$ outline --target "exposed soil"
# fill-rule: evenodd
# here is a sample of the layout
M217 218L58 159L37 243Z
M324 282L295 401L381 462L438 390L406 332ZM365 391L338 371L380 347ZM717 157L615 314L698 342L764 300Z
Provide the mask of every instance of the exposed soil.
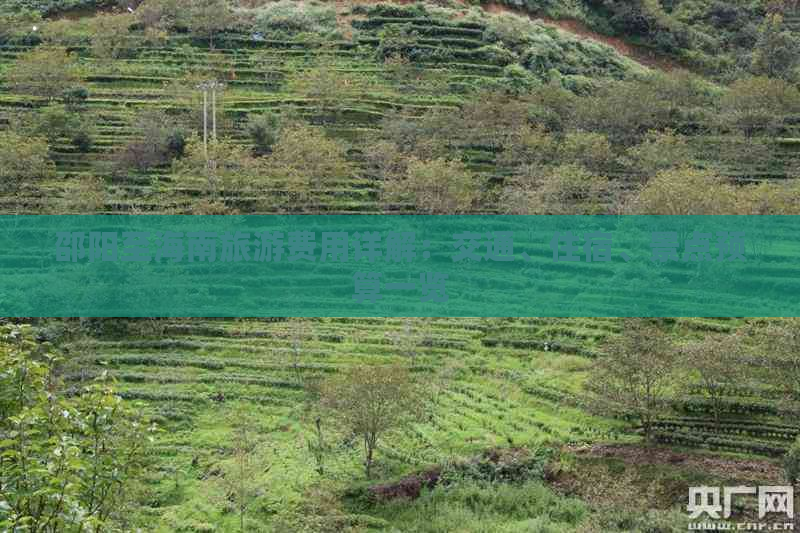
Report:
M655 53L651 50L628 43L621 38L605 35L594 31L585 26L582 22L572 19L562 19L558 20L545 17L532 15L509 7L505 5L494 3L482 4L483 9L490 13L509 13L528 17L533 20L539 20L548 26L556 27L579 37L600 42L613 48L620 54L649 67L666 71L670 71L681 67L676 61Z
M774 461L766 459L748 459L722 456L720 457L702 453L692 453L678 452L667 448L618 445L591 445L593 446L573 447L568 450L580 457L611 458L619 459L632 466L645 465L673 465L722 477L750 480L763 484L774 484L778 485L783 483L783 472L779 464Z

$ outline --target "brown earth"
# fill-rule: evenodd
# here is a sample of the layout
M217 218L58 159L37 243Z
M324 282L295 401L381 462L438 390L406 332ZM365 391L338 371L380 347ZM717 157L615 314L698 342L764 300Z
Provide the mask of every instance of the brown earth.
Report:
M750 480L762 484L783 484L783 472L781 467L777 462L766 459L749 459L721 456L716 456L704 453L692 453L678 452L668 448L619 445L592 445L580 447L572 447L568 449L578 457L611 458L621 459L627 465L635 466L654 465L673 465L722 477Z

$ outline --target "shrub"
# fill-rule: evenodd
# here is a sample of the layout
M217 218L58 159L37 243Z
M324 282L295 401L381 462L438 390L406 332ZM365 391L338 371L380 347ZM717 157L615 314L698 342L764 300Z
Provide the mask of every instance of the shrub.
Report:
M570 162L580 164L590 171L595 172L607 171L615 159L615 155L606 136L600 133L580 131L574 131L566 134L560 147L560 160L566 163Z
M309 3L298 3L288 0L281 0L277 2L268 4L254 11L255 15L254 30L262 32L273 38L278 39L304 33L312 33L320 35L329 35L337 30L337 25L335 8L329 4Z
M691 160L691 151L685 137L678 135L673 130L667 130L662 132L652 131L647 133L643 142L628 149L622 161L633 170L641 175L648 177L666 169L686 166Z
M474 208L481 193L481 187L475 175L461 162L440 158L427 161L411 158L405 176L383 181L382 197L386 203L409 202L413 204L416 211L428 214L455 214L467 212Z
M783 459L783 466L787 482L795 486L800 480L800 439L797 439L791 446Z
M0 182L12 190L29 181L53 177L55 173L55 166L49 157L47 140L41 137L26 137L11 131L0 132Z
M134 21L132 14L103 14L93 17L90 22L90 52L95 59L114 60L131 56L137 44L130 28Z
M514 214L563 215L589 215L604 213L606 200L613 190L608 179L603 176L594 174L579 165L568 164L552 168L545 168L534 166L524 167L505 189L501 200L505 211Z
M379 44L376 49L376 53L378 61L383 61L390 57L403 57L413 61L418 56L420 43L419 42L420 37L419 32L412 29L411 24L405 24L401 25L393 24L383 28L379 34Z
M252 115L248 116L247 132L254 144L254 150L257 155L263 155L271 152L273 145L277 142L280 132L280 120L279 116L271 112L266 112L261 114Z
M312 192L318 192L332 180L341 179L349 175L352 170L351 164L347 161L345 147L339 142L328 138L322 129L302 124L297 124L285 128L274 148L268 163L270 174L277 180L283 180L294 208L306 204Z
M51 100L79 81L78 69L75 55L67 52L64 47L55 47L51 48L36 48L19 56L6 75L6 82L15 93L28 94L47 98Z
M173 120L161 111L143 111L136 119L134 126L136 133L136 138L130 141L115 154L116 165L119 170L123 170L135 168L142 171L155 166L165 165L174 159L183 155L187 136L185 130Z
M800 92L797 88L782 80L763 77L753 77L738 80L732 84L729 90L723 97L721 102L723 115L726 122L740 130L745 136L750 137L761 132L770 134L778 127L785 116L800 110Z
M70 144L80 152L85 153L91 149L93 143L92 136L93 126L85 115L72 112L68 107L61 105L52 105L41 109L33 118L30 125L31 133L35 136L40 136L46 138L51 146L60 139L65 138L69 140Z

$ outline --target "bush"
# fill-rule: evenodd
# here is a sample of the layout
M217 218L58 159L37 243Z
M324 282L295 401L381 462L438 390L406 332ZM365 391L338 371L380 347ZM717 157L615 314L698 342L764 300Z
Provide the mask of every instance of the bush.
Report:
M20 55L15 62L8 70L6 76L6 83L16 93L27 94L52 99L60 95L67 89L75 85L79 78L79 73L75 55L67 52L64 47L55 47L51 48L37 48Z
M671 168L686 166L691 160L691 151L685 137L678 135L673 131L669 130L663 132L651 131L647 133L643 142L628 149L622 161L634 171L643 176L648 177L652 176L663 170Z
M255 17L253 29L263 33L275 39L306 33L311 33L329 36L337 30L336 14L334 6L315 3L298 3L288 0L282 0L275 3L268 4L254 11Z
M168 164L174 159L182 156L185 149L187 135L185 130L173 120L161 111L143 111L136 119L134 126L136 133L136 138L128 142L115 156L116 165L119 170L125 170L134 168L143 171L155 166Z
M53 177L55 173L55 166L49 157L47 140L41 137L26 137L11 131L0 132L0 184L12 190L29 181Z
M277 142L280 132L280 118L274 113L270 112L266 112L261 114L252 115L248 117L247 132L254 144L254 150L257 155L262 155L270 153L274 144Z
M406 24L400 25L394 24L385 27L379 34L379 44L376 49L376 53L378 61L384 61L390 57L400 57L413 60L419 55L420 37L419 32L413 30L411 24Z
M800 437L791 446L783 459L783 466L787 482L794 485L800 482Z
M409 163L405 176L384 181L382 195L386 203L410 202L414 205L415 211L430 214L455 214L468 212L475 207L481 193L480 183L475 175L461 162L439 158L428 161L413 159Z
M31 133L35 136L40 136L46 138L51 146L60 139L65 138L69 140L70 144L83 154L91 149L93 143L92 136L93 125L83 116L62 105L53 105L41 109L31 121Z

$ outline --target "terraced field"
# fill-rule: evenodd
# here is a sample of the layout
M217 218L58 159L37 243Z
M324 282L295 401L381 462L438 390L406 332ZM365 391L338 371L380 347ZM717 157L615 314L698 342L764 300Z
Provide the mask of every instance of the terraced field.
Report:
M377 9L356 6L341 15L356 33L349 41L269 40L241 34L220 35L215 51L185 35L173 35L164 46L135 48L131 58L107 61L91 57L87 44L73 44L68 48L79 55L89 95L81 113L95 125L92 149L81 154L64 138L50 147L59 172L56 179L0 198L0 208L6 212L59 210L59 199L84 176L102 176L106 192L102 212L189 212L204 192L204 178L177 177L166 168L117 175L109 169L110 156L136 134L132 120L142 109L164 109L175 115L195 110L187 125L192 130L202 129L196 118L201 97L189 76L202 74L224 80L228 87L221 99L220 134L241 146L251 143L244 130L246 115L264 110L289 111L325 127L329 134L349 144L349 156L359 170L346 178L330 182L306 209L317 212L360 213L381 211L377 196L380 183L362 166L364 143L389 113L398 112L405 117L417 117L432 109L457 108L477 87L502 87L510 83L507 67L524 60L499 50L488 37L486 22L451 20L398 7ZM558 70L566 82L630 77L647 72L646 68L600 44L533 21L528 29L541 44L541 55L526 59L524 67L541 80ZM761 158L753 162L719 163L719 146L726 138L699 132L691 141L696 163L743 181L791 178L800 156L796 141L800 120L788 120ZM366 82L353 92L337 99L336 105L294 92L289 82L299 73L321 64ZM381 45L381 30L398 27L417 36L412 64L418 69L417 80L398 80L387 65L375 58ZM501 183L508 170L497 164L491 148L476 146L464 152L468 163L491 184ZM17 112L46 105L44 100L6 90L0 91L0 128ZM281 194L280 188L266 186L233 193L228 203L245 212L258 211L259 200ZM31 46L7 45L0 47L0 73ZM551 62L547 54L568 55L570 63ZM697 125L681 122L672 126L680 131L690 130ZM625 181L628 175L620 168L608 176Z
M216 468L231 454L231 406L243 401L257 417L270 449L271 468L264 478L265 493L258 504L274 511L301 502L305 490L319 479L306 443L314 434L313 382L351 365L405 362L424 381L432 399L427 411L410 430L386 439L379 447L377 469L381 478L393 478L460 457L468 457L492 447L627 443L641 439L626 422L592 416L581 386L604 343L620 333L616 319L356 319L306 320L174 320L160 326L160 331L143 336L76 340L67 346L70 361L64 374L74 385L103 371L111 374L123 398L143 401L164 430L157 439L152 483L157 495L147 512L163 531L185 529L225 519L206 501ZM703 397L676 396L673 415L657 423L659 441L677 446L769 456L780 454L800 431L800 427L778 417L768 389L730 390L723 420L716 424ZM350 483L362 479L359 445L323 419L321 428L332 446L325 476ZM688 338L705 331L726 331L739 320L681 319L673 322L672 335Z

